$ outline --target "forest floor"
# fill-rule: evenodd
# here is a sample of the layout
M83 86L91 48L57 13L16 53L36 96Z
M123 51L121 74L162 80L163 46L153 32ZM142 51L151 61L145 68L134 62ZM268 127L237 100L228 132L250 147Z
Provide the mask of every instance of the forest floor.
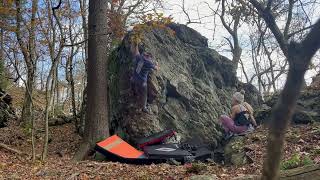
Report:
M0 179L97 179L187 179L191 176L197 174L211 175L214 174L220 179L229 179L246 174L259 174L261 169L265 152L266 136L266 128L260 127L253 133L246 136L246 145L251 151L249 155L254 160L254 163L238 167L232 166L225 166L214 163L201 164L197 172L192 172L194 164L188 164L179 166L166 164L146 165L131 165L112 162L100 162L91 160L78 162L73 162L72 158L82 139L74 132L74 125L72 123L63 125L50 127L49 153L46 162L42 162L39 160L33 163L28 155L20 155L6 150L0 147ZM320 124L291 126L287 134L284 155L284 161L290 163L297 164L296 162L291 162L294 157L306 157L298 164L308 163L320 163ZM31 154L31 148L30 133L14 124L8 126L0 129L0 142L20 151L24 153ZM37 140L36 144L37 154L40 154L42 147L41 143L42 139L41 132L36 135ZM304 162L307 158L308 162Z

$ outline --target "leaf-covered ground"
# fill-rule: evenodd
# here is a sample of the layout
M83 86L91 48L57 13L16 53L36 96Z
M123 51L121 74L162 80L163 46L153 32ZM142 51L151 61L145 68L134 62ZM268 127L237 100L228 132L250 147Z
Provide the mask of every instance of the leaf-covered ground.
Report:
M254 133L247 135L245 144L248 150L248 155L253 159L254 163L240 167L230 166L228 167L213 163L203 164L189 164L177 166L165 164L147 165L132 165L110 162L100 162L89 160L90 161L74 162L71 160L78 146L81 139L74 131L74 124L66 124L61 126L50 127L49 157L45 163L38 161L32 162L28 156L21 156L0 147L0 179L97 179L186 179L195 174L214 174L221 179L229 179L246 174L259 174L262 166L263 158L265 153L266 135L266 129L262 127L258 128ZM287 141L285 146L284 163L294 156L305 156L311 159L312 163L319 163L320 159L320 124L314 124L312 125L307 125L291 126L287 134ZM31 154L31 145L29 132L13 124L8 127L0 129L0 142L27 154ZM36 137L37 153L39 156L42 148L42 136L43 132L38 131ZM197 167L197 173L191 172L193 167Z

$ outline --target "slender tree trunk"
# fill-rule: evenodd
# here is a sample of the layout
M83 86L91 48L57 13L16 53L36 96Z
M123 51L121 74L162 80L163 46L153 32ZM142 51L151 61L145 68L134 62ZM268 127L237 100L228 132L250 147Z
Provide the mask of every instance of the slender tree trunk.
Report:
M50 113L52 113L48 116L50 117L50 116L54 118L55 116L56 103L55 99L56 95L56 85L54 79L55 79L55 75L54 75L50 78L52 78L52 86L49 87L51 87L50 90L50 91L54 92L52 94L52 100L48 102L50 102L49 106L51 109Z
M44 65L43 61L41 66L40 81L40 90L43 91L45 90L44 73Z
M34 162L36 160L35 143L34 133L35 131L35 125L33 109L33 101L32 94L28 88L27 82L22 78L21 77L17 63L13 63L13 66L17 74L18 78L22 80L26 88L27 96L31 101L31 105L29 110L31 117L30 115L31 125L31 137L32 153L32 161ZM17 61L16 58L15 61Z
M272 58L271 57L271 52L269 52L269 51L265 44L264 40L262 40L262 44L267 55L269 63L269 66L272 68L270 69L271 75L271 81L274 93L275 91L276 93L277 88L276 87L276 83L275 85L276 81L274 71Z
M278 179L280 162L282 154L286 130L295 110L295 108L304 80L304 76L310 64L312 58L320 48L320 19L318 19L304 39L299 43L293 41L289 43L277 25L274 17L270 10L272 0L269 0L267 8L265 8L258 0L248 0L253 5L260 15L265 21L268 27L272 32L278 43L289 64L289 71L284 88L281 93L278 101L273 110L273 111L270 123L267 148L267 155L263 165L262 178L264 180L273 180Z
M3 28L0 28L0 88L3 89L5 88L4 85L5 70L4 69L4 54L3 50L4 46L3 47L4 43L4 32ZM4 1L0 0L0 8L3 8L3 2ZM3 22L4 20L4 19L1 15L0 17L0 22Z
M34 74L33 70L28 70L27 78L26 89L30 92L27 92L27 90L25 92L25 97L23 105L22 114L21 118L23 122L27 123L25 124L29 124L31 123L31 119L30 119L32 111L32 104L31 106L32 100L32 96L29 96L29 93L32 94L33 94L34 80Z
M67 60L66 65L66 79L68 83L69 87L71 91L71 101L73 116L75 117L77 116L77 112L75 98L75 89L73 73L73 63L74 51L74 47L71 47L71 50L70 55ZM78 128L78 122L76 119L75 124L77 130ZM71 41L72 43L72 40Z
M75 99L75 88L73 74L73 69L72 64L71 62L70 73L70 80L71 90L72 104L73 116L76 117L77 115L77 111Z
M75 99L75 89L73 73L73 57L74 51L72 46L71 50L70 57L69 56L66 65L66 74L67 78L66 78L68 82L68 85L71 91L71 101L73 117L76 118L75 123L75 127L77 131L79 128L79 123L76 117L77 117L77 109Z
M101 0L99 1L89 1L89 30L88 53L89 60L88 61L88 95L86 119L84 137L84 141L79 150L75 155L75 159L78 160L84 159L89 153L89 150L93 148L96 142L104 138L109 136L108 117L109 116L108 112L107 69L107 58L108 47L105 45L108 43L107 28L107 22L108 22L106 14L108 9L107 0Z
M86 120L87 103L87 86L85 86L82 94L82 98L81 102L79 109L80 107L79 112L79 126L77 130L79 134L83 137L84 133L85 122Z
M77 127L77 131L81 134L79 135L83 135L84 131L85 119L86 119L85 115L86 107L87 107L85 98L87 97L86 85L86 83L83 83L83 88L82 92L83 94L81 100L79 101L82 101L78 103L80 107L79 106L80 118L79 127ZM83 35L83 39L88 39L88 31L87 16L87 12L86 8L87 4L87 0L79 0L81 12L82 22ZM88 41L85 41L84 48L84 63L85 67L84 82L87 82L88 66Z
M262 87L261 76L259 63L257 59L257 54L255 46L254 48L254 43L252 38L250 38L251 42L251 47L252 45L251 51L251 55L253 63L253 66L255 70L255 72L257 76L258 88L259 93L262 94Z
M235 29L233 38L234 44L234 48L232 52L233 54L233 59L232 59L234 66L234 72L237 72L238 67L242 52L242 50L239 44L238 36L237 33L237 29Z
M28 86L26 86L26 90L27 96L30 100L30 104L28 112L30 112L30 116L29 118L31 122L31 137L32 153L32 161L34 162L36 160L35 143L35 121L33 109L33 103L32 94L28 88ZM28 83L24 81L25 85Z
M49 127L48 122L50 109L51 111L54 100L53 95L54 97L56 82L57 84L57 74L59 61L61 58L61 54L64 47L65 38L64 37L64 32L60 22L56 14L55 10L59 9L61 5L62 1L63 0L60 0L58 5L55 7L50 8L52 4L48 1L46 1L48 9L48 18L50 22L50 26L52 34L51 43L49 46L50 53L50 57L52 61L52 64L47 78L46 87L46 99L45 120L45 135L43 148L42 155L43 162L46 158L48 150L48 145ZM54 25L53 20L53 18L54 17L58 25L60 32L60 42L58 50L55 49L56 43L57 32ZM53 14L52 18L51 11Z
M43 162L46 158L48 149L48 132L49 127L47 122L48 122L50 110L51 92L49 92L50 90L50 85L52 73L50 69L50 71L46 81L46 99L45 116L45 133L43 149L42 154L41 160L42 158ZM51 90L52 92L52 88L51 86Z
M82 27L84 32L83 36L84 40L88 39L88 32L87 17L86 10L87 0L79 0L80 4L80 8L82 13L81 12L82 22ZM87 73L87 69L88 53L88 41L86 41L84 42L85 58L85 67ZM107 3L106 1L105 3Z
M279 163L273 163L276 162L280 162L281 157L283 152L284 139L287 127L294 112L297 100L301 90L303 83L304 75L306 70L299 70L298 64L292 64L290 68L284 88L281 93L280 98L273 111L273 112L269 129L268 144L267 149L268 155L264 163L263 172L263 180L271 180L276 179L279 171ZM309 64L309 61L302 56L300 56L304 54L301 54L293 58L288 61L297 62L306 60Z
M69 85L66 89L66 93L64 93L66 98L64 99L62 105L62 109L65 109L65 107L70 95L69 94L70 88ZM69 113L69 108L68 111Z
M60 103L59 105L60 99L60 89L58 75L59 71L58 73L58 66L56 70L56 75L55 80L56 78L56 84L55 88L56 92L56 109L57 107L59 111L59 107Z
M73 61L74 55L78 52L79 48L79 46L76 50L74 46L71 47L71 48L69 57L67 58L66 67L66 79L68 83L68 87L70 88L71 92L71 101L73 117L75 118L75 127L77 131L79 128L79 122L77 118L77 112L75 98L75 88L73 72ZM70 18L69 20L70 24L69 27L69 31L70 41L73 45L74 44L75 38L72 38L72 23ZM82 8L81 2L80 0L81 10ZM70 6L70 1L69 4ZM86 44L86 41L85 42Z
M22 121L28 124L31 124L31 117L32 117L31 113L32 109L31 108L32 98L34 83L34 78L36 69L35 38L35 28L36 24L35 19L37 11L38 5L38 0L32 0L31 22L30 25L29 33L28 46L30 47L26 47L26 41L25 43L22 36L21 27L21 23L23 19L23 16L21 10L22 6L20 0L15 0L16 6L16 12L17 30L15 31L17 39L18 42L25 61L27 66L27 79L26 88L30 91L25 93L25 96L22 113ZM29 96L29 92L31 95L31 97Z
M224 27L232 37L233 41L233 45L229 39L227 39L231 50L233 55L232 61L234 66L232 71L235 73L237 73L237 71L238 67L242 52L242 50L239 43L238 32L238 27L240 22L241 12L235 12L235 14L231 16L234 21L233 20L233 25L226 22L225 16L226 4L227 1L226 0L222 0L221 3L221 13L219 16L223 26L225 26Z
M54 78L55 76L55 72L58 61L59 60L55 59L49 72L49 74L46 81L46 99L45 118L45 135L43 148L42 155L42 159L43 161L46 159L48 150L49 128L48 122L49 116L50 111L53 111L53 107L52 107L54 100L53 95L54 97L54 89L56 78Z
M50 113L49 117L53 117L53 118L55 117L55 113L56 101L55 102L56 92L55 94L56 90L56 87L54 82L52 79L52 85L50 89L51 92L51 89L53 93L52 94L52 101L48 101L50 102L49 107L51 107L51 111L48 113ZM52 78L54 79L53 76Z
M244 66L243 61L242 63L241 57L239 61L239 62L241 66L241 68L246 80L246 83L249 83L249 79L245 69Z

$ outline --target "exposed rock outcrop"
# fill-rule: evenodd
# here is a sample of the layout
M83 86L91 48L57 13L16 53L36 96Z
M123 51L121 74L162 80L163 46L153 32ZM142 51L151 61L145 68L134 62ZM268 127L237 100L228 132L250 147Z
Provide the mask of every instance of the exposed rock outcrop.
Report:
M243 136L234 136L236 137L232 137L227 143L224 148L224 159L225 163L229 165L233 165L240 166L245 164L252 163L252 160L246 155L246 151L244 147L245 143L245 141L244 143L245 137Z
M297 102L297 105L292 120L293 123L302 124L312 123L312 122L316 121L320 122L320 93L319 88L308 87L302 91L300 96ZM271 113L272 109L276 103L279 97L279 94L276 94L266 101L264 106L262 106L262 108L256 112L256 120L261 123L269 121L271 117Z
M11 107L12 103L11 105L12 100L11 96L1 89L0 90L0 128L3 127L5 127L7 122L9 118L16 118L15 115L13 108Z
M148 92L151 114L142 113L137 111L136 100L133 96L130 89L130 80L133 70L133 58L130 54L130 32L124 39L122 43L111 55L109 61L109 80L111 133L116 133L134 143L137 138L148 135L167 128L173 128L185 139L192 137L211 144L215 146L222 135L222 130L218 122L218 117L222 114L229 114L232 94L237 90L242 88L253 92L247 92L250 101L253 105L257 105L262 101L254 87L251 85L240 83L234 73L232 73L233 65L231 61L208 47L207 39L194 30L183 25L172 24L168 27L175 31L175 35L170 34L166 29L154 29L144 34L143 48L153 54L155 61L159 63L160 70L151 74L148 83Z

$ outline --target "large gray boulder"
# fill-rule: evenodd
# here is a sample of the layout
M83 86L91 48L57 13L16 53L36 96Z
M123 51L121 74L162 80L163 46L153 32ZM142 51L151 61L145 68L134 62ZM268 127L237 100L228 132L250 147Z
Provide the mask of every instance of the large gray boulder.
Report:
M12 103L11 105L12 97L0 88L0 128L5 127L7 125L8 119L12 118L16 118L13 108L11 107Z
M301 93L299 98L297 102L297 104L292 120L293 123L300 124L304 124L311 123L316 122L314 121L320 122L320 93L319 88L310 87L306 87ZM267 100L266 101L264 106L260 106L262 107L257 111L255 116L257 121L261 123L268 123L271 118L272 108L273 107L274 107L276 103L279 98L279 94L275 94Z
M146 136L164 129L171 128L175 129L183 139L192 138L209 143L215 147L222 135L222 129L218 123L218 119L221 114L229 114L232 94L239 88L249 89L253 89L252 85L240 83L234 73L232 73L233 65L231 61L208 47L207 39L194 30L183 25L172 24L168 27L175 32L175 36L166 29L154 29L144 34L143 48L153 54L155 61L159 63L160 70L151 74L148 83L148 90L151 113L149 114L138 112L135 98L132 94L130 88L130 80L133 70L133 58L130 52L130 32L124 39L122 43L111 55L109 61L109 85L111 133L116 133L131 142L135 142L138 138ZM258 105L262 98L255 91L246 93L251 96L251 100L254 105Z

